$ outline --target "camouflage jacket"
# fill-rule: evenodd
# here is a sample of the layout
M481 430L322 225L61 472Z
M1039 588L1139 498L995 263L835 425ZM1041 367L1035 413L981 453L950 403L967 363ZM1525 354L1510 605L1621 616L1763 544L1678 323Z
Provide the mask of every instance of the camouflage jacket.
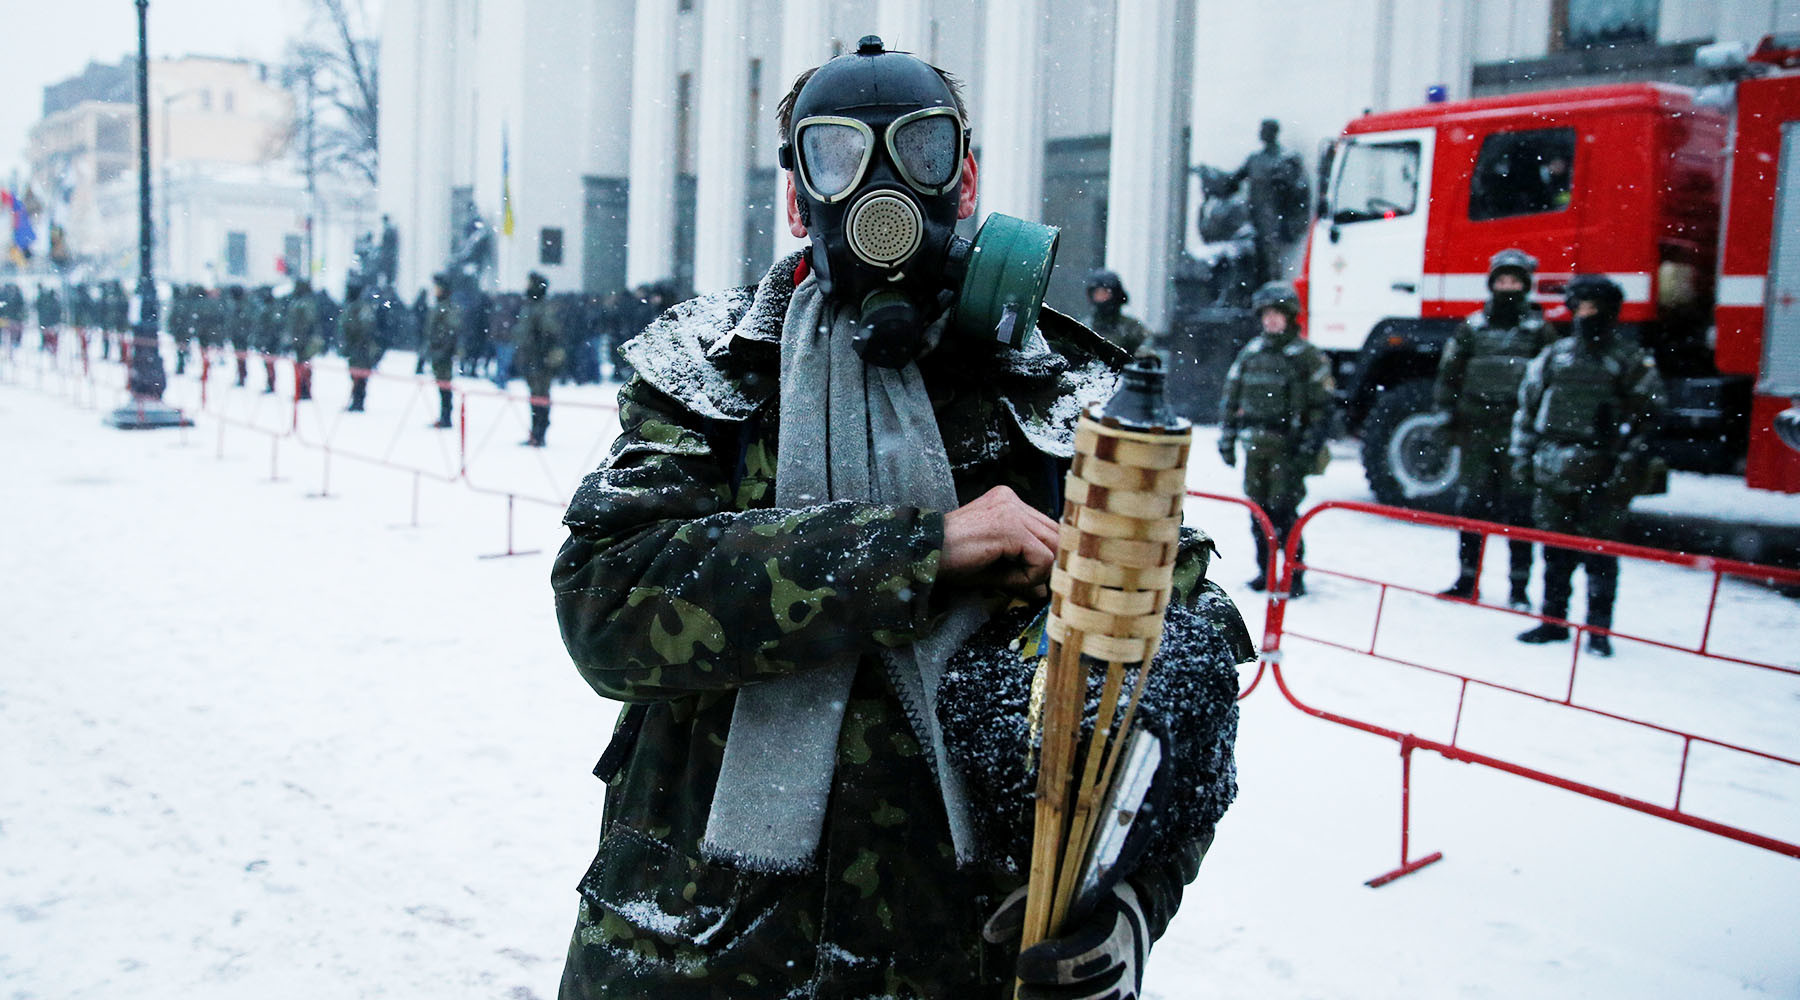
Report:
M1509 450L1517 471L1539 490L1562 494L1600 492L1613 503L1628 503L1633 491L1634 465L1642 456L1651 432L1664 407L1662 383L1652 356L1621 340L1597 349L1574 335L1555 341L1531 362L1521 383Z
M552 378L562 367L565 351L562 345L562 325L557 316L554 304L548 301L527 299L522 306L512 332L517 344L515 369L522 373L533 397L548 396Z
M1234 441L1240 432L1248 432L1251 447L1277 445L1311 457L1326 445L1336 396L1328 358L1307 341L1297 335L1282 343L1266 335L1258 335L1244 347L1228 370L1221 397L1220 438Z
M778 262L758 286L684 302L663 315L624 350L639 373L620 391L621 432L604 463L581 484L565 517L571 533L552 571L557 611L566 647L583 677L601 696L630 703L596 773L609 782L599 852L580 884L580 909L562 984L562 997L999 997L1007 987L1014 955L982 944L978 928L1018 878L956 869L938 787L875 653L918 636L941 605L937 578L943 512L851 502L776 510L779 343L797 256ZM755 875L702 859L700 848L739 686L792 672L846 648L863 654L839 738L837 766L815 871L798 875ZM1058 512L1077 407L1109 394L1123 354L1066 317L1046 312L1033 350L1005 355L974 344L946 343L920 361L963 502L1004 483L1042 511ZM1165 928L1206 847L1195 841L1147 861L1134 876L1156 935Z
M1096 332L1129 355L1140 356L1153 352L1156 346L1156 339L1140 321L1121 312L1105 315L1096 312L1090 317L1089 325Z

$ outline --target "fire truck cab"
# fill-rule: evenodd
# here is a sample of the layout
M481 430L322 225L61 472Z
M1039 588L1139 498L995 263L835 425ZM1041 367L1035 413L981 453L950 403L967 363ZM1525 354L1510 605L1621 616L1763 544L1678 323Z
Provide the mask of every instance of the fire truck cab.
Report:
M1621 324L1655 358L1669 390L1668 410L1655 446L1671 467L1710 472L1745 471L1751 486L1800 492L1800 456L1782 447L1771 430L1774 415L1800 394L1800 334L1792 301L1800 285L1800 74L1781 74L1800 47L1765 38L1739 78L1716 94L1660 84L1611 85L1451 102L1364 116L1349 124L1331 152L1320 210L1309 237L1301 289L1308 336L1334 359L1348 429L1362 437L1365 472L1375 496L1383 502L1442 508L1453 491L1455 467L1431 416L1431 385L1443 344L1462 318L1483 307L1488 257L1511 246L1541 261L1533 294L1552 322L1567 321L1559 294L1574 274L1606 274L1625 290Z

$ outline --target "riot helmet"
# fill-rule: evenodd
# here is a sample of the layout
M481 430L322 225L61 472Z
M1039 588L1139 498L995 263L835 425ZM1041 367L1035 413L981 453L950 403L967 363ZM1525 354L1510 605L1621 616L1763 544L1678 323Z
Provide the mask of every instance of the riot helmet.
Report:
M1291 320L1297 317L1299 312L1299 300L1297 292L1292 284L1280 281L1271 281L1261 286L1253 293L1250 304L1252 312L1259 314L1265 309L1273 308L1283 313Z
M1490 258L1487 282L1490 295L1488 314L1495 322L1508 326L1516 325L1523 317L1538 264L1537 258L1516 248L1500 250ZM1495 280L1504 274L1515 275L1523 286L1515 290L1496 290Z
M962 176L971 135L951 83L935 68L910 54L887 51L879 36L861 38L856 52L832 59L813 71L792 99L790 132L780 150L781 165L793 171L798 212L809 233L811 266L828 298L861 306L864 328L855 345L867 362L898 368L923 351L922 329L948 307L970 247L956 236Z
M1104 269L1096 269L1090 273L1086 285L1086 294L1096 313L1110 318L1118 315L1123 305L1130 301L1121 279L1116 272ZM1103 290L1105 294L1096 297L1095 292Z
M1602 346L1608 342L1622 307L1623 293L1619 285L1603 275L1579 275L1570 281L1565 291L1566 304L1573 314L1572 327L1576 336L1591 346ZM1593 305L1595 312L1583 316L1577 306L1583 302Z

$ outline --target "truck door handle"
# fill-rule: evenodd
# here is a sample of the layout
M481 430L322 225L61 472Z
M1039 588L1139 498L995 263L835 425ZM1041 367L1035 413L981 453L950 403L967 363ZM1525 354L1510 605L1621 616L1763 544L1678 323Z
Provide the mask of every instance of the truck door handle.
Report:
M1391 289L1395 291L1410 294L1415 293L1417 289L1416 283L1400 281L1396 281L1391 284Z

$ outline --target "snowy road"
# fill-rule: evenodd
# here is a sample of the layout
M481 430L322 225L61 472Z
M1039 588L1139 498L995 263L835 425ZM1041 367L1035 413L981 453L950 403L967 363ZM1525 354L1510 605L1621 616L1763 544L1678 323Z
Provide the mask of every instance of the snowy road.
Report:
M232 433L219 460L215 427L135 436L102 428L97 414L47 392L0 382L0 908L0 993L11 998L553 997L580 878L597 835L601 786L587 773L614 716L569 667L556 633L546 577L560 532L549 508L520 506L516 543L539 554L479 561L504 545L504 500L425 481L419 528L408 527L412 477L347 461L331 466L331 499L309 498L321 483L316 457L283 456L281 480L270 482L267 440ZM1359 883L1395 863L1399 773L1394 745L1300 715L1267 686L1246 701L1240 748L1242 793L1170 934L1159 944L1146 987L1152 997L1797 997L1800 982L1800 862L1484 770L1419 754L1414 767L1415 852L1445 850L1446 861L1379 891ZM1712 675L1631 651L1581 683L1597 697L1800 751L1800 694L1793 685ZM1449 536L1342 516L1320 522L1310 552L1317 564L1379 569L1394 579L1442 587L1455 565ZM1406 640L1521 683L1551 683L1553 657L1522 656L1504 616L1458 622L1429 601ZM1296 686L1317 699L1440 723L1435 693L1377 686L1381 676L1292 645L1288 655ZM1800 788L1722 766L1695 779L1720 812L1800 835ZM1621 628L1682 630L1692 618L1692 581L1628 564L1621 591ZM1604 733L1596 742L1515 748L1649 788L1665 780L1662 753ZM1727 596L1743 652L1794 661L1795 604L1747 586ZM1357 628L1367 600L1352 584L1320 577L1290 618L1319 632ZM1236 592L1250 567L1241 513L1195 501L1189 514L1220 539L1219 578ZM573 416L552 425L548 475L559 481L598 444ZM1235 493L1235 482L1200 441L1192 481L1196 488ZM1316 481L1315 497L1364 497L1351 463ZM1518 707L1492 706L1485 740L1517 740ZM511 476L512 452L494 455L495 475ZM337 389L321 375L321 415ZM1255 627L1261 607L1237 592Z

